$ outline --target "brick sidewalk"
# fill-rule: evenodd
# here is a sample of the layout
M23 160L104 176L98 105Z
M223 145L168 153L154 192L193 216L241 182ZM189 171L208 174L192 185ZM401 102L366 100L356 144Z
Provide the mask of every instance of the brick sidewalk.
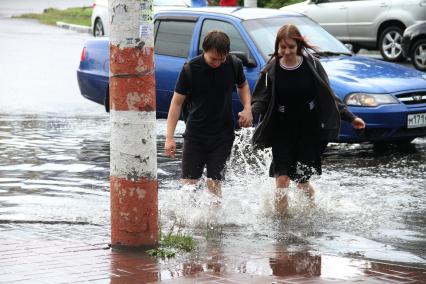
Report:
M316 255L309 252L287 252L283 250L272 250L231 253L224 253L219 249L212 249L201 251L196 255L191 255L167 261L160 261L140 253L122 252L112 251L109 247L109 232L107 227L87 225L45 224L18 224L0 224L0 283L153 283L161 281L165 283L351 283L355 282L372 283L426 283L426 269L388 264L355 259L323 255Z

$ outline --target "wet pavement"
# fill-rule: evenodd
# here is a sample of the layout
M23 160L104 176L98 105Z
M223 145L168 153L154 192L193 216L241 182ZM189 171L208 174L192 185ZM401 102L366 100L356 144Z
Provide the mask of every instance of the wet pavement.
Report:
M178 181L180 161L163 157L165 120L158 120L158 167L160 220L163 233L169 233L173 227L193 236L198 242L195 250L168 260L152 258L141 252L114 251L110 249L109 176L109 117L100 106L83 99L79 94L75 74L83 41L88 36L41 25L33 21L0 18L0 38L5 39L0 47L0 77L3 81L0 85L0 283L146 283L162 281L166 283L332 283L360 282L371 283L426 283L426 204L425 180L426 139L417 139L408 147L392 147L379 152L368 144L332 144L325 154L323 175L312 180L318 191L314 206L291 184L289 214L282 218L274 217L272 203L275 182L267 176L271 156L269 152L252 152L248 143L251 131L239 132L228 167L227 178L223 186L223 198L221 207L214 206L203 182L195 187L181 187ZM183 124L178 124L178 136L183 130ZM178 137L178 146L180 151L182 139ZM31 49L25 43L31 40Z

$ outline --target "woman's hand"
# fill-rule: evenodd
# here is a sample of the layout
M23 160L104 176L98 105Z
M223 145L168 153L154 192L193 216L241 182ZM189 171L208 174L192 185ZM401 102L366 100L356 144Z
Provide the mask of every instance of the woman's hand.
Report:
M354 128L360 130L365 128L365 123L361 118L357 117L351 122L353 123L351 123Z

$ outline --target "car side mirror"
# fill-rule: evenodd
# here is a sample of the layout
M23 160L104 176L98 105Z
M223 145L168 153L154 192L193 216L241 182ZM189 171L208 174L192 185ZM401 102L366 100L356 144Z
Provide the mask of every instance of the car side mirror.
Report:
M249 58L245 52L239 51L232 51L229 53L239 58L242 62L243 66L250 68L256 67L257 65L256 61L252 58Z
M346 43L344 44L346 48L352 52L353 48L353 45L349 43Z

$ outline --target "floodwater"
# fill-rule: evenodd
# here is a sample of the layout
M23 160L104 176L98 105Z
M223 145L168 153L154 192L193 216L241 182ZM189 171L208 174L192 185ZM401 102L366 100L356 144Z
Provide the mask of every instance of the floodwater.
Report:
M204 181L195 187L182 187L179 183L180 159L172 160L163 156L165 120L158 120L158 159L159 205L161 213L161 225L163 232L168 232L173 225L207 242L218 242L229 251L252 251L267 246L278 246L289 251L312 251L322 254L424 266L426 262L425 220L425 177L426 139L416 139L410 147L403 149L391 148L383 152L375 152L370 145L332 144L324 156L323 176L314 178L313 182L317 189L315 204L311 205L295 186L291 185L289 215L279 218L273 214L272 200L274 191L274 180L268 177L269 151L253 153L249 144L250 130L238 132L232 156L228 164L227 178L223 185L223 196L222 205L218 207L206 189ZM58 223L109 226L109 116L100 112L94 115L74 114L65 115L27 114L0 114L0 218L0 223ZM179 123L177 134L179 151L182 141L180 134L185 126Z

